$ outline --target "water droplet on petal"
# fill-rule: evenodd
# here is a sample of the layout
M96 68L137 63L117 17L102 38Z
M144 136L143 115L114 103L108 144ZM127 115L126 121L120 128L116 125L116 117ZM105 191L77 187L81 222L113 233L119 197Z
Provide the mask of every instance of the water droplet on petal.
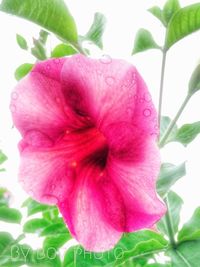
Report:
M144 95L144 99L146 102L150 102L152 99L150 94L149 93L145 93Z
M151 110L149 109L144 109L143 114L146 118L147 117L151 116Z
M137 103L138 100L138 96L136 95L135 94L134 98Z
M112 62L112 58L108 55L103 55L100 60L101 63L106 64L110 64Z
M58 58L57 57L54 61L55 64L59 64L60 63L60 59Z
M16 106L12 104L11 106L10 104L10 109L13 114L16 110Z
M114 84L115 80L115 78L111 76L107 76L105 79L106 83L110 86Z
M47 70L50 70L51 68L51 67L48 63L47 65Z
M12 99L15 100L18 98L18 93L17 92L13 92L11 95Z
M127 88L127 86L123 84L121 87L121 88L124 92Z
M102 75L102 71L99 69L97 69L96 72L100 77Z
M139 100L140 103L143 103L144 101L143 97L142 99L141 97Z

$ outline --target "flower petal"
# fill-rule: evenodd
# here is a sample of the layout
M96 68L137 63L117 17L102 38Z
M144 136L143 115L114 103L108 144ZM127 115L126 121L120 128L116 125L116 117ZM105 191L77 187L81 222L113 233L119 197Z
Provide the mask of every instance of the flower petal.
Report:
M64 60L60 61L60 64L56 64L53 60L49 60L42 63L38 63L28 76L21 80L16 87L12 95L11 105L10 106L15 126L17 127L23 136L29 131L38 130L43 133L48 135L48 137L53 139L57 138L60 134L65 128L68 121L67 117L64 111L65 101L62 93L60 81L60 74L61 70ZM57 67L53 66L56 65Z
M26 192L38 201L49 204L56 204L64 198L71 190L73 186L74 182L74 171L69 162L68 157L68 150L65 143L60 143L59 145L52 147L42 147L42 149L36 146L31 146L23 141L22 140L20 146L24 149L21 149L21 161L19 173L19 181L21 182L22 186Z
M76 55L68 59L68 60L64 65L62 71L62 76L63 90L66 101L77 114L90 117L98 129L112 142L118 135L120 140L122 138L125 145L130 142L131 130L133 138L135 129L143 135L151 136L151 138L155 140L158 134L157 117L156 111L146 85L137 70L130 64L122 60L111 59L97 60L80 55ZM123 131L122 128L130 134L126 135ZM118 140L115 143L119 145Z
M72 193L65 201L59 204L59 208L69 227L71 232L75 237L84 247L87 250L98 252L109 250L116 244L121 237L125 222L123 202L119 193L115 186L103 175L97 167L88 165L87 167L77 169L77 180Z
M64 85L63 90L67 103L78 113L92 118L98 128L104 128L112 123L121 122L131 122L134 111L134 96L136 92L135 69L133 66L122 60L111 60L107 62L105 61L92 59L81 55L77 55L68 59L68 60L64 65L62 71L62 81Z
M135 144L134 148L135 154L138 156L128 158L127 156L123 159L124 158L119 158L114 155L110 155L107 168L109 174L115 184L118 188L123 198L126 209L126 231L128 232L150 227L158 221L164 214L166 210L164 203L160 200L156 193L156 179L159 171L160 163L159 151L155 143L150 138L142 143Z

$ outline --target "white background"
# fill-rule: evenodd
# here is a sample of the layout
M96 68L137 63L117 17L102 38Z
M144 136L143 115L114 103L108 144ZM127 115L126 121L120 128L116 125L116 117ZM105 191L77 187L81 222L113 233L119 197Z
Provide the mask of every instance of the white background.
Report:
M137 67L147 83L156 105L158 101L161 60L161 52L153 50L130 57L134 41L135 34L139 28L143 27L151 30L157 42L161 45L163 44L164 32L160 22L145 10L156 4L162 7L165 1L147 0L134 1L130 0L67 0L67 4L77 23L79 34L84 34L90 26L95 12L100 11L107 17L107 24L106 31L104 35L104 52L95 51L99 56L104 53L111 55L113 57L124 58L131 62ZM19 33L27 39L29 44L31 44L33 36L37 37L40 28L33 24L24 20L0 13L0 34L1 38L0 45L0 146L9 158L4 165L8 171L0 174L0 186L5 186L10 189L14 196L12 206L18 208L27 196L22 190L17 181L17 172L19 160L17 145L20 137L16 130L12 128L12 123L10 115L9 106L10 93L16 83L13 75L16 67L25 62L34 62L34 58L28 53L20 49L16 43L16 33ZM173 117L185 97L187 90L187 86L190 75L200 58L200 31L179 42L169 50L166 69L164 95L163 114ZM179 144L173 143L168 145L163 149L162 154L163 161L177 164L187 161L187 176L180 180L173 189L182 196L185 202L182 214L182 223L191 216L192 212L200 203L200 174L199 170L200 164L200 139L199 137L192 143L186 149ZM197 93L192 99L178 122L179 125L200 120L200 93ZM0 230L9 230L17 237L21 226L10 226L0 223ZM181 0L182 7L199 1L194 1ZM50 47L54 46L55 42L60 43L53 36L50 41ZM30 243L34 243L33 238Z

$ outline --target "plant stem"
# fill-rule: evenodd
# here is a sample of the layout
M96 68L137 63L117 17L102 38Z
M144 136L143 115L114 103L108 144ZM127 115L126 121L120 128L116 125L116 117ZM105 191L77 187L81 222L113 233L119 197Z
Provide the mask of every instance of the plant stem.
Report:
M162 105L163 95L164 81L165 69L166 63L166 59L167 51L163 50L162 62L161 73L160 86L159 97L159 101L158 116L159 125L161 125L161 121Z
M82 47L79 43L71 43L71 44L80 54L87 55L83 48Z
M163 137L161 139L159 143L159 146L160 148L164 146L166 141L174 127L179 118L187 104L191 96L192 95L187 95L180 108L177 113L175 117L171 122Z
M168 209L168 210L165 216L166 223L169 237L170 241L170 245L171 244L173 248L176 248L176 242L174 237L174 233L172 224L171 217L169 210L168 197L166 197L165 202Z

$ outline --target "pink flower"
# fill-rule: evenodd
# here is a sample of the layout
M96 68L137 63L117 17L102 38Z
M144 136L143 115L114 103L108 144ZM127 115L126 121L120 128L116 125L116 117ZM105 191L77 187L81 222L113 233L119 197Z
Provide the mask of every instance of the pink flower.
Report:
M24 189L36 200L50 204L57 204L73 236L88 250L101 252L113 248L124 232L129 232L152 227L161 217L165 211L165 206L157 196L155 188L155 184L160 165L160 158L156 140L158 132L156 112L152 102L151 97L143 80L135 68L123 60L114 60L108 57L97 60L80 55L67 58L48 60L37 64L28 76L19 82L12 95L11 107L14 123L22 135L22 140L19 146L21 158L19 177Z

